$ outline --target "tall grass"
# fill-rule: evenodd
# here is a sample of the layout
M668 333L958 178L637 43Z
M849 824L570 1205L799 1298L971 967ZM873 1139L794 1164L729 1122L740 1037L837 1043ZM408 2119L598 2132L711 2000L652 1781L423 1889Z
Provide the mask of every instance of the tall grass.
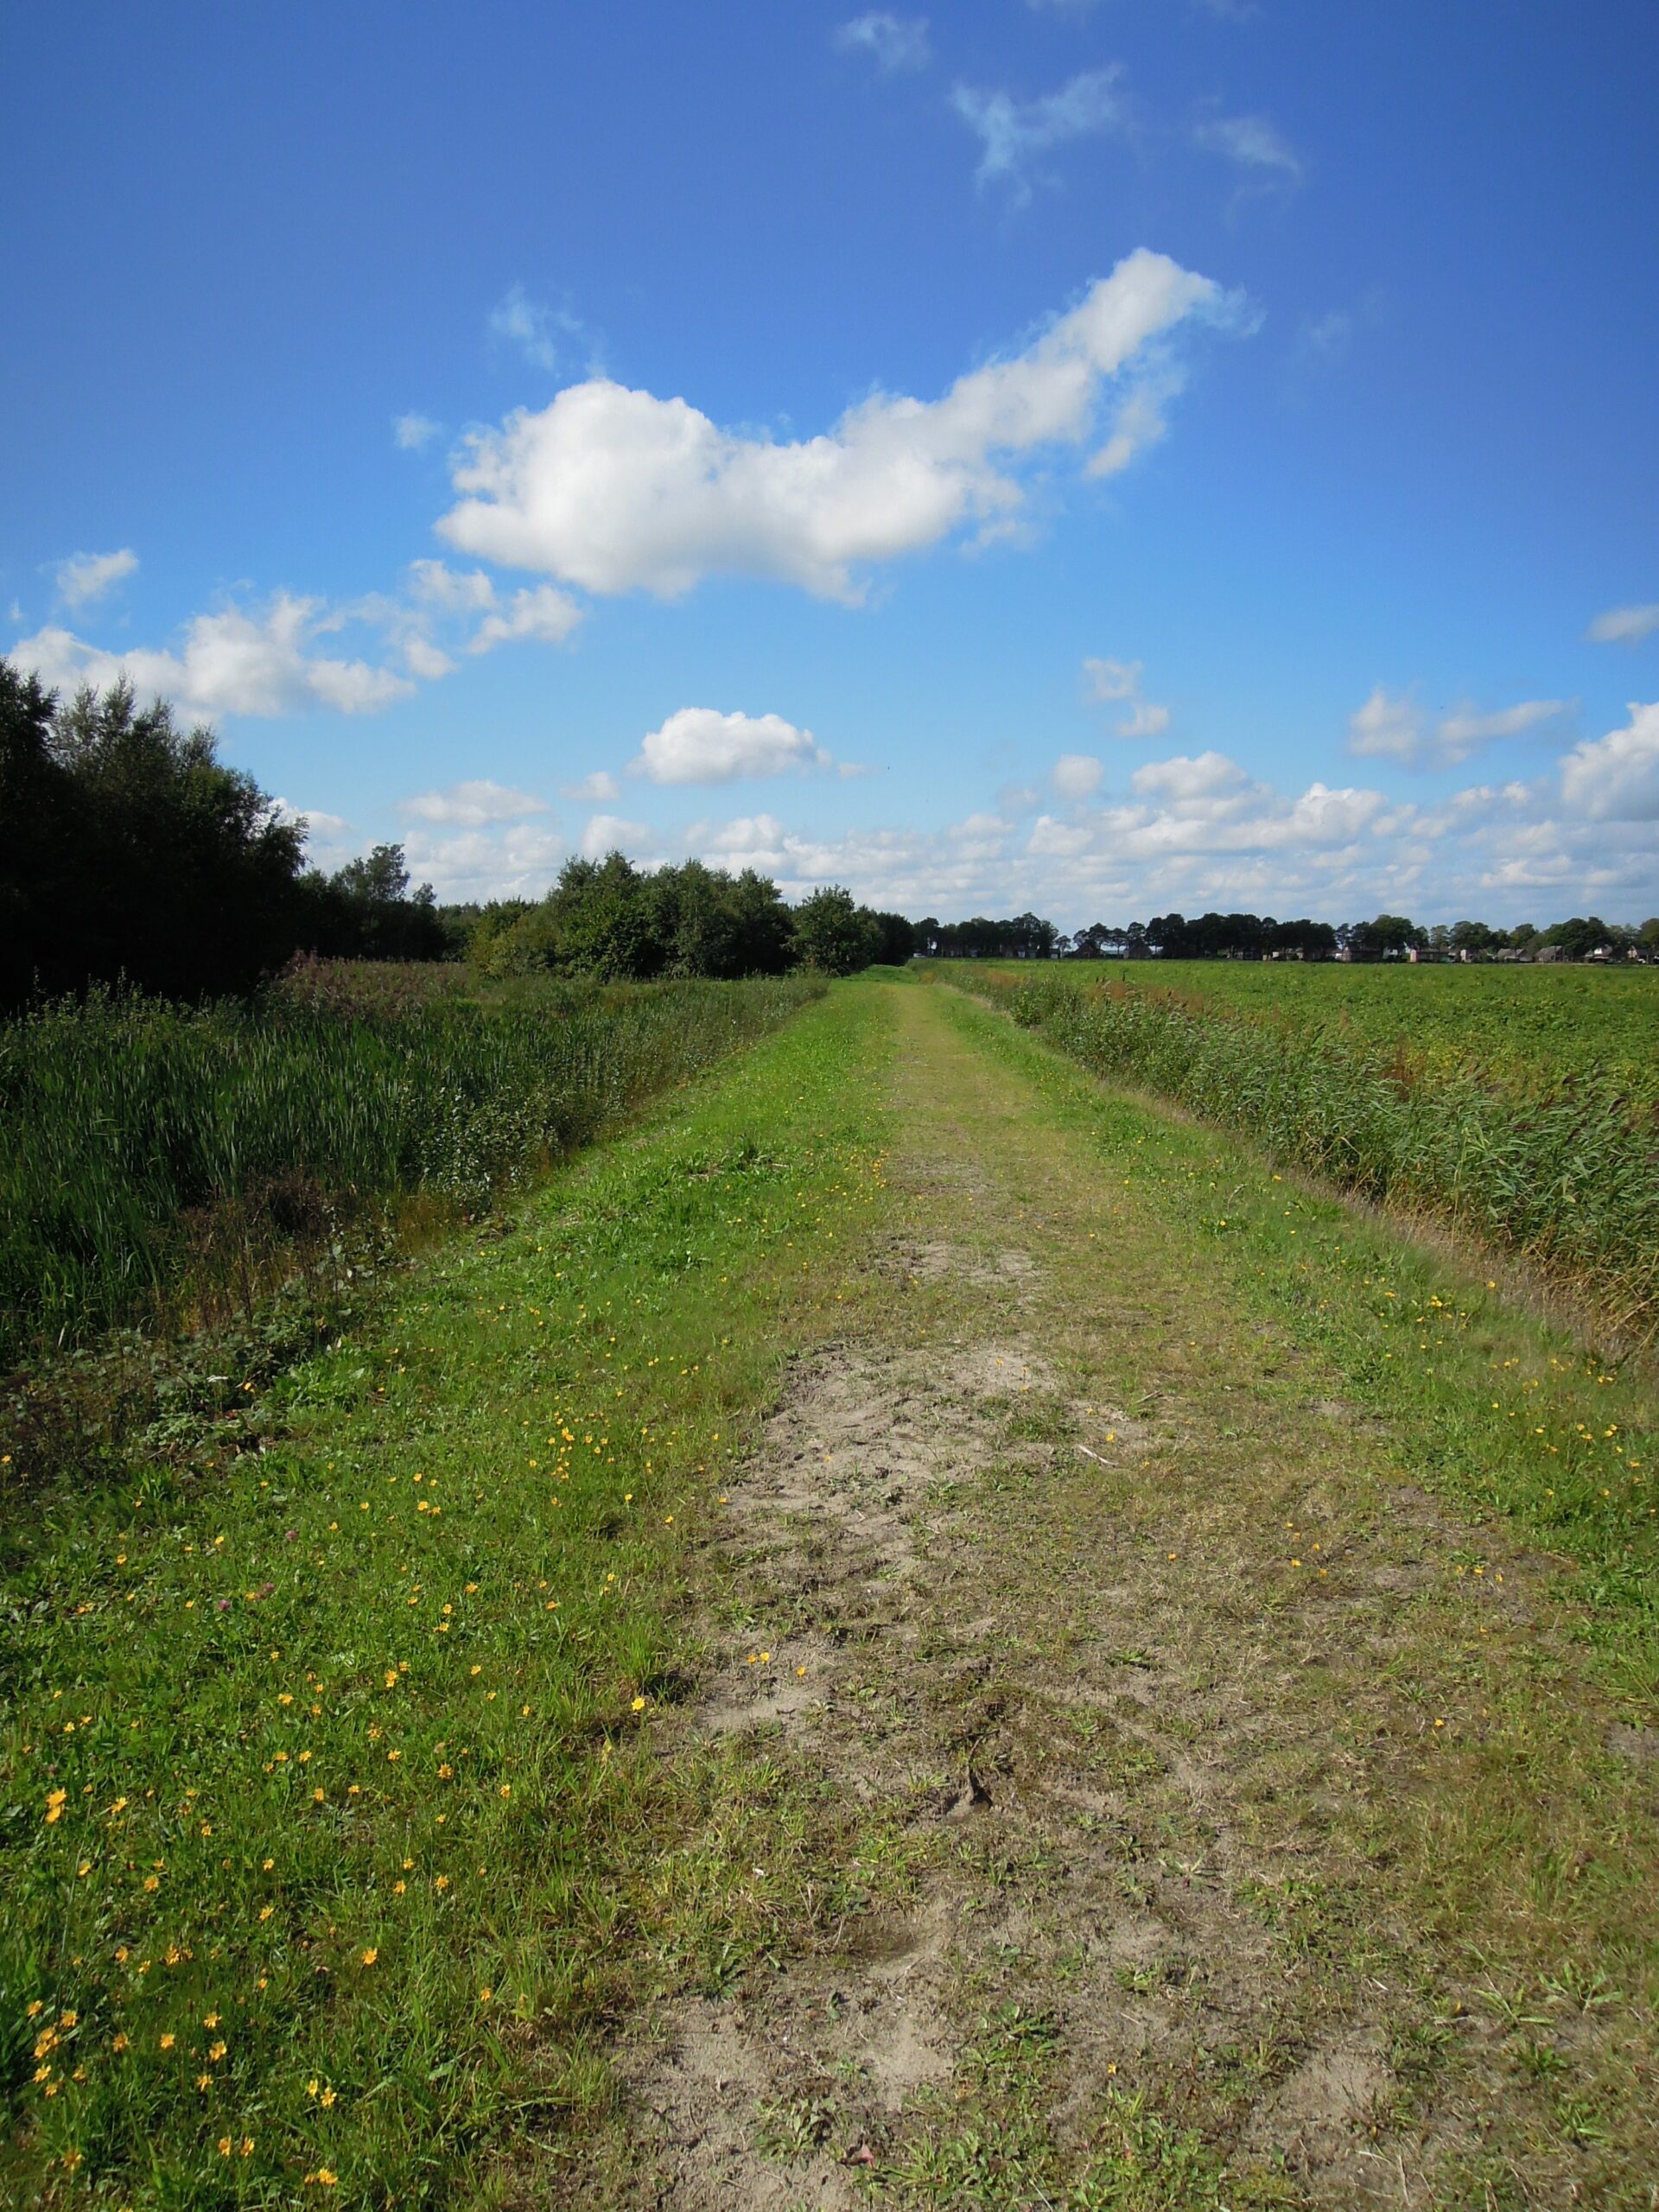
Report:
M315 1236L369 1200L427 1192L470 1210L594 1134L645 1096L680 1080L774 1026L822 987L804 979L600 988L547 985L490 1004L414 991L347 1007L337 978L331 990L277 994L254 1008L228 1004L193 1010L129 994L47 1005L0 1027L0 1360L154 1313L184 1296L220 1294L286 1237Z
M1315 1172L1357 1194L1434 1213L1512 1249L1591 1296L1618 1330L1644 1343L1659 1332L1659 1116L1619 1088L1575 1080L1519 1087L1497 1081L1472 1059L1460 1067L1417 1062L1405 1042L1370 1043L1326 1023L1249 1018L1232 1008L1119 981L1090 984L1061 974L1027 981L980 969L960 978L1098 1074L1159 1092L1211 1122L1249 1134L1277 1160Z

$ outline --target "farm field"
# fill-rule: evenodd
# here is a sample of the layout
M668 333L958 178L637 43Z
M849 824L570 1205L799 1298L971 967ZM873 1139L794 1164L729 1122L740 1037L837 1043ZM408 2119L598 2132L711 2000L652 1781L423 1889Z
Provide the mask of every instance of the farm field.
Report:
M1547 1093L1571 1083L1659 1105L1659 969L1594 966L1158 961L1111 963L1109 979L1142 991L1170 992L1305 1030L1333 1030L1343 1038L1391 1051L1397 1047L1429 1070L1477 1068L1528 1094ZM1078 963L1065 971L1071 981L1099 982L1102 963ZM1018 973L1005 963L996 972Z
M957 978L1106 1078L1139 1086L1254 1140L1279 1166L1306 1171L1411 1216L1436 1217L1497 1249L1516 1252L1587 1307L1609 1340L1651 1341L1659 1325L1659 999L1652 971L1308 967L1296 963L1160 963L1044 967L964 963Z
M0 2026L9 2106L0 2201L58 2206L1103 2207L1649 2207L1656 2171L1659 1662L1653 1370L1554 1332L1477 1272L1294 1181L1230 1134L1103 1084L1046 1036L946 982L871 976L833 987L404 1273L353 1332L260 1387L263 1442L202 1479L160 1461L118 1488L44 1488L6 1504Z

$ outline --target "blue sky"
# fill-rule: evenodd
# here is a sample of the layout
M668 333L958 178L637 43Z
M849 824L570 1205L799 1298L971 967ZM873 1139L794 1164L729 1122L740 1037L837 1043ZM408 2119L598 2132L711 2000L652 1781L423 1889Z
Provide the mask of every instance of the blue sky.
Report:
M1037 907L1068 925L1217 906L1340 918L1391 906L1428 918L1641 918L1659 909L1658 43L1650 3L1330 6L1326 0L977 0L923 12L815 4L111 6L91 4L8 12L0 53L14 101L3 146L12 340L0 354L0 643L62 688L120 666L219 728L226 754L308 817L322 861L396 836L445 897L538 893L574 849L757 863L794 891L831 879L913 915Z

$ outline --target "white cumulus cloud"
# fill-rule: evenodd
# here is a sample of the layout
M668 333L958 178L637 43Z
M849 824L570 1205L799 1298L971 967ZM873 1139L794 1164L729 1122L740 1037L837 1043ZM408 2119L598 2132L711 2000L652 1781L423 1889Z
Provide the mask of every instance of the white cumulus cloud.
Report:
M442 561L429 558L417 560L410 564L409 586L411 598L443 613L461 615L480 613L496 607L496 593L493 581L480 569L463 573L451 569Z
M616 778L607 772L595 771L574 784L562 787L561 795L569 800L596 803L617 800L621 796L621 788Z
M1659 630L1659 602L1611 608L1593 619L1586 634L1594 642L1637 644Z
M1363 704L1349 718L1349 752L1357 757L1388 758L1408 763L1415 762L1421 751L1424 719L1420 707L1406 695L1390 695L1382 685L1376 685Z
M138 569L137 555L129 547L102 555L78 554L61 561L55 569L55 582L60 599L68 607L78 607L92 603Z
M411 630L423 651L427 622L435 620L457 623L478 618L464 648L471 654L486 653L503 643L529 639L553 644L563 644L584 618L584 610L565 594L549 585L521 588L504 599L483 570L458 571L436 559L420 559L409 565L407 606L396 601L372 602L373 612L406 640ZM416 673L442 673L454 664L442 654L443 670L419 667L407 641L404 648Z
M687 707L670 715L659 728L646 734L632 771L656 783L675 785L710 784L831 765L830 757L810 733L771 713L758 716Z
M442 535L461 552L607 594L642 588L671 598L720 572L787 581L823 597L857 601L861 568L923 549L966 525L1005 524L1023 506L1024 489L1010 465L1052 448L1083 444L1094 435L1106 386L1136 369L1167 389L1171 365L1160 341L1189 319L1224 320L1237 305L1213 283L1154 252L1135 251L1019 352L964 374L937 401L877 394L849 410L830 432L790 443L721 429L694 406L595 377L563 390L545 409L514 412L500 428L474 433L453 476L460 500L438 524ZM1136 419L1133 387L1114 427L1132 448L1152 430Z
M1135 791L1178 806L1243 788L1248 779L1236 763L1213 749L1195 756L1176 756L1160 762L1149 763L1136 770L1129 780Z
M274 817L280 822L292 825L304 824L310 835L332 842L336 842L349 833L353 826L347 819L321 810L296 807L284 798L278 797L273 802Z
M607 813L599 813L591 817L583 832L580 849L588 858L601 858L615 849L632 854L648 853L656 849L652 831L644 823Z
M1598 740L1580 742L1562 763L1562 795L1569 807L1594 819L1649 823L1659 818L1659 702L1632 702L1629 705L1629 724Z
M140 696L163 696L188 715L273 716L321 706L350 714L375 711L411 690L410 680L388 669L311 651L316 637L336 622L319 600L279 593L261 614L239 607L196 616L187 625L180 650L138 648L116 652L94 645L61 627L48 626L12 647L13 659L37 671L45 684L68 690L85 682L100 689L124 676Z
M886 10L872 10L841 24L835 34L835 44L845 50L867 52L884 72L924 68L931 56L926 17L899 16Z

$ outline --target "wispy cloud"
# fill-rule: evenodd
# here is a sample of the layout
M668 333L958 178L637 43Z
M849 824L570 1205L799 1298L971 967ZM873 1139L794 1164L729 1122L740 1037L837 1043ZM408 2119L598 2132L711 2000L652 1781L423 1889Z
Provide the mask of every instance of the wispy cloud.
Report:
M1058 757L1052 772L1052 782L1061 797L1071 801L1082 801L1090 796L1099 785L1103 773L1103 763L1095 756L1067 753Z
M1526 701L1500 710L1484 712L1466 703L1431 720L1410 693L1391 694L1379 684L1350 718L1348 751L1356 757L1391 760L1405 766L1441 769L1459 766L1488 743L1519 737L1566 713L1569 702L1555 699Z
M607 771L595 771L574 784L562 787L561 796L569 800L590 802L608 802L617 800L621 795L621 788L616 778Z
M867 53L882 71L889 73L925 68L931 58L928 18L925 16L899 16L887 11L871 11L839 25L834 35L836 44L843 50Z
M394 417L392 426L395 442L401 450L420 450L438 435L442 427L440 423L421 413L410 411Z
M132 550L125 548L103 555L77 554L56 564L55 583L60 601L73 608L92 604L137 569L140 562Z
M1192 143L1201 150L1220 156L1232 164L1239 180L1235 200L1274 192L1294 193L1304 179L1304 165L1300 157L1268 118L1256 113L1233 117L1209 116L1193 124L1191 134Z
M1593 619L1586 634L1592 642L1637 644L1659 630L1659 602L1612 608Z
M950 95L954 110L978 137L982 146L976 179L982 189L1001 185L1020 203L1030 198L1029 167L1037 157L1059 145L1122 127L1125 111L1116 87L1123 72L1118 65L1079 73L1054 92L1023 101L1005 90L985 91L958 84Z
M1160 735L1169 728L1170 712L1166 706L1146 700L1142 695L1142 663L1091 658L1083 662L1082 680L1084 697L1092 703L1116 703L1123 711L1115 726L1116 734L1128 740L1147 739Z
M490 336L514 346L530 365L550 372L557 369L569 353L580 353L590 359L594 350L591 334L578 316L567 308L553 306L532 298L522 283L515 283L492 311L487 321Z
M486 779L463 781L446 789L417 794L400 803L400 810L408 817L433 824L475 828L493 823L519 820L549 811L545 800L522 791Z

